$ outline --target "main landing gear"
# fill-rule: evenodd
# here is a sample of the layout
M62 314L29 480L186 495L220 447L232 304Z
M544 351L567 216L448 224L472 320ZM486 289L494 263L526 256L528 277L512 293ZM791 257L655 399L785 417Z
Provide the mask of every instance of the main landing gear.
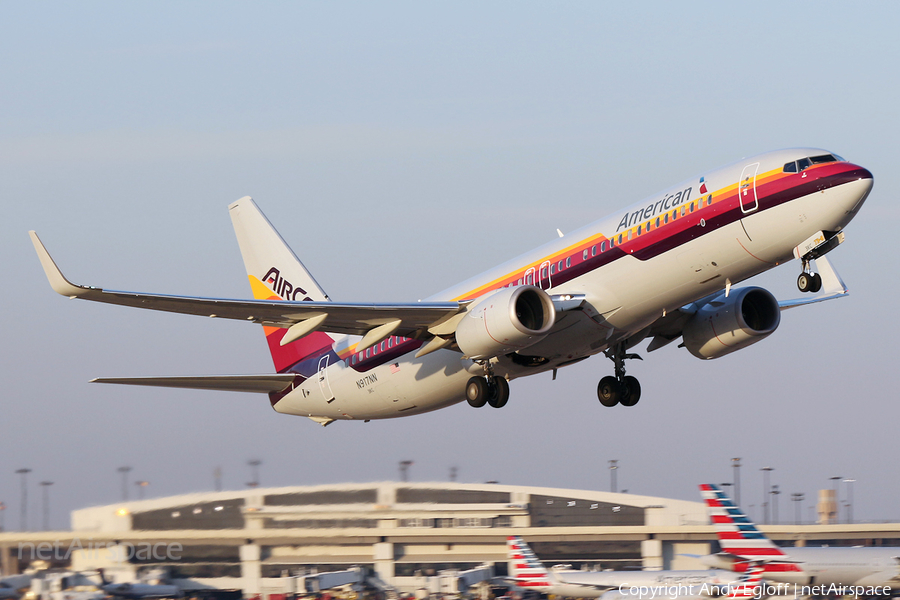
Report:
M641 393L641 387L639 381L634 377L625 375L624 359L635 359L642 360L638 354L627 354L623 343L619 342L605 353L615 363L615 376L607 376L602 378L599 383L597 392L600 403L605 406L610 407L620 404L627 407L636 405L640 399Z
M466 388L466 398L471 407L479 408L487 404L495 408L501 408L506 405L509 398L509 385L505 378L495 376L491 377L476 376L469 379Z
M821 276L817 273L813 275L810 271L810 265L809 260L804 260L802 271L798 278L797 283L798 287L801 292L808 292L815 293L821 290L822 284Z
M484 366L485 376L475 376L469 379L466 386L466 398L471 407L479 408L487 404L495 408L501 408L507 404L509 397L509 384L505 378L494 375L490 363L486 362Z

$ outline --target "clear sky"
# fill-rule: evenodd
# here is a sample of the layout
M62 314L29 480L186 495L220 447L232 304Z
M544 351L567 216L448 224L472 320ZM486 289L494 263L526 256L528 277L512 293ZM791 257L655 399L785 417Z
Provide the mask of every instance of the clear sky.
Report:
M813 3L527 2L380 3L90 2L0 2L0 199L0 268L7 283L0 326L3 341L0 493L8 529L19 526L19 468L30 467L29 522L40 526L40 480L52 481L52 526L67 526L69 509L120 499L119 465L132 466L131 480L150 480L150 496L213 489L213 468L221 466L226 488L241 488L251 478L246 460L259 457L263 486L396 479L398 460L413 459L412 480L447 480L450 466L459 467L459 480L609 489L608 459L619 459L619 486L637 493L697 500L696 483L731 481L730 458L743 457L743 505L759 517L764 465L781 488L780 516L792 519L789 493L806 492L803 517L831 476L853 477L856 519L900 519L897 443L898 404L896 240L900 87L900 3ZM638 407L605 409L596 401L596 383L613 368L602 355L559 372L513 381L507 408L476 410L463 404L423 416L364 424L339 422L324 429L306 419L275 414L264 396L88 385L91 377L268 372L272 366L258 326L65 300L50 290L25 232L36 228L66 274L79 283L126 290L246 298L251 294L225 207L240 196L251 194L330 295L337 300L409 301L423 298L491 266L696 174L752 154L789 146L825 147L872 170L876 188L831 259L851 289L850 298L787 312L773 336L732 356L704 363L672 345L628 365L645 390ZM756 280L784 299L796 296L796 260Z

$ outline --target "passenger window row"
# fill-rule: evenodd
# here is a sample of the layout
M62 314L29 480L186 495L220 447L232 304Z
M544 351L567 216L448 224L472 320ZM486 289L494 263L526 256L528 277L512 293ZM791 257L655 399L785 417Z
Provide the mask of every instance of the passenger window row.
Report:
M344 361L349 365L355 365L364 360L378 355L387 350L404 343L410 341L410 338L399 336L390 336L390 337L371 347L362 352L355 353L349 358Z
M631 228L626 232L621 233L601 242L598 247L596 243L589 248L585 248L582 253L582 261L586 261L599 253L603 253L627 241L649 232L677 219L711 204L713 200L711 193L704 198L703 197L651 219L646 222ZM555 275L572 266L572 255L549 265L549 276ZM534 267L530 267L523 277L505 286L510 287L523 285L536 285ZM540 281L548 278L548 270L547 266L542 266L539 271Z

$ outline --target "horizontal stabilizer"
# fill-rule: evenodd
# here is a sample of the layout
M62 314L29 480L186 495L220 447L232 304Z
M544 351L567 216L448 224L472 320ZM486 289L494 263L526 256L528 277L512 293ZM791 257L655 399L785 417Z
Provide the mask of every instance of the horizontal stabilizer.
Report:
M262 375L193 376L155 377L121 378L98 378L91 380L91 383L105 383L146 386L198 389L221 391L265 393L281 392L292 385L296 379L302 381L302 377L292 374L266 374Z

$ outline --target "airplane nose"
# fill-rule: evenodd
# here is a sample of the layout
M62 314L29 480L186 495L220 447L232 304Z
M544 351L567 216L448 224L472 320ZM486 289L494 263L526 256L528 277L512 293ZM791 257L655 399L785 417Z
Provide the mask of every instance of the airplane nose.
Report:
M851 172L857 179L859 191L849 211L852 214L854 214L859 210L871 191L874 183L874 179L872 173L867 169L861 166L854 165L855 169Z
M874 179L872 173L867 169L863 167L858 165L853 165L856 167L853 173L857 174L859 179L863 180L867 179L871 181Z

